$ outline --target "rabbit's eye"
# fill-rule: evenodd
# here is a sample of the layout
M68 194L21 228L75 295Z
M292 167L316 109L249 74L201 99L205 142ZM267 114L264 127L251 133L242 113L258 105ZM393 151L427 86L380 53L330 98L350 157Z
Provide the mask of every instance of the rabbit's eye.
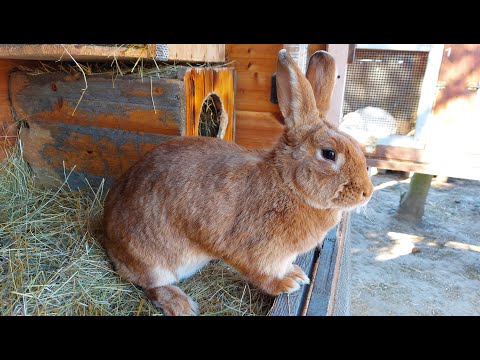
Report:
M322 154L325 159L335 161L336 159L336 154L334 150L328 149L322 149Z

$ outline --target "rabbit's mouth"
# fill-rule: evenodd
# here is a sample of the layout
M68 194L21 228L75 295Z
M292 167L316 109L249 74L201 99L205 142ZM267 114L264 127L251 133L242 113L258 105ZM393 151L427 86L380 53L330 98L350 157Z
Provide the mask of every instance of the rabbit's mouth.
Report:
M371 194L369 197L365 198L360 194L363 192L348 181L341 185L331 200L332 204L334 204L338 207L344 210L352 210L359 206L364 206L368 203L371 198Z

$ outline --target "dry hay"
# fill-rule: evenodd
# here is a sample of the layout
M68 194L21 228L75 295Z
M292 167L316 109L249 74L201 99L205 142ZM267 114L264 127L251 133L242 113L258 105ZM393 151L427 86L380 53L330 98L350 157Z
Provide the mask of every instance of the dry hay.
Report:
M217 107L214 100L213 100L212 96L208 96L203 103L201 112L199 118L199 124L198 135L201 136L213 137L217 137L218 133L220 129L220 120Z
M115 273L110 262L95 237L95 225L101 217L104 194L102 186L95 190L90 187L88 191L72 191L66 180L54 189L45 189L37 186L27 163L22 160L21 141L0 165L0 315L161 315L139 288L123 280ZM251 286L228 266L221 262L213 262L200 272L179 284L183 289L199 303L202 315L266 315L271 307L273 299ZM65 179L70 175L66 170Z

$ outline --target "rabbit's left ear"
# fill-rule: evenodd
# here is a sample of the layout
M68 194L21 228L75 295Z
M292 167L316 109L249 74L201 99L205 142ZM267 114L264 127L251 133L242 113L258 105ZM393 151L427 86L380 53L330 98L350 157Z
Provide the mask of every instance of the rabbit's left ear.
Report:
M310 84L296 63L284 48L278 54L276 83L277 81L277 95L280 109L284 118L288 130L297 130L305 125L311 125L319 123L318 111L316 107L314 95Z
M335 74L336 76L335 62L334 58L328 53L320 50L314 53L310 58L306 74L306 76L312 87L317 108L322 119L326 120L326 116L330 106L331 97L335 83Z

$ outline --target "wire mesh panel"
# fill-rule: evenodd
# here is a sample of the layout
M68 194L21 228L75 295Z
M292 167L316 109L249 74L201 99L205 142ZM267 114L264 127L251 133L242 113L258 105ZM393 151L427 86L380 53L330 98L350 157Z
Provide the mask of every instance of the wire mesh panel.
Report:
M425 51L407 51L356 49L354 62L348 66L347 71L345 94L343 109L344 121L349 128L355 128L372 133L379 132L384 136L396 134L406 135L414 129L422 85L429 53Z

